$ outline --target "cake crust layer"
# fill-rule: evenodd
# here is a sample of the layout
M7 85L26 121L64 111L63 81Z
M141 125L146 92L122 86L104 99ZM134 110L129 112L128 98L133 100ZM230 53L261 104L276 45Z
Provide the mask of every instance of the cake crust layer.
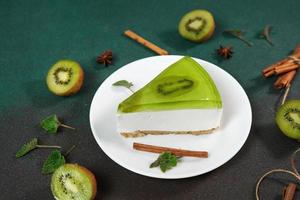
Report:
M208 134L212 132L218 128L219 127L215 128L214 128L206 130L190 131L167 131L149 130L140 130L129 132L121 132L121 135L125 137L126 138L131 138L142 137L148 135L160 135L177 134L184 134L197 135Z

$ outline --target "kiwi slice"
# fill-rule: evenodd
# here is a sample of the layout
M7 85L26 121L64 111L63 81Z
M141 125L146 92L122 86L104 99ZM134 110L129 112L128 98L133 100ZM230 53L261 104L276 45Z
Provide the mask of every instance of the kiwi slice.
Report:
M62 96L68 96L77 93L80 89L82 85L84 77L84 73L79 63L76 62L71 60L60 60L52 66L48 72L46 80L47 80L47 85L50 91L57 95Z
M179 23L179 32L182 37L191 41L198 42L202 42L209 39L213 34L215 28L215 24L213 16L209 11L205 10L195 10L188 13L183 16Z
M296 139L300 139L300 100L289 100L281 106L278 110L276 114L276 122L281 131L286 135L291 138Z
M189 77L179 76L168 76L158 81L156 88L156 92L164 96L168 96L172 95L177 96L185 93L191 91L194 85L194 81Z
M61 166L53 173L51 181L51 189L55 199L60 200L91 200L95 198L97 187L96 181L95 177L92 172L88 170L88 169L77 164L65 164Z

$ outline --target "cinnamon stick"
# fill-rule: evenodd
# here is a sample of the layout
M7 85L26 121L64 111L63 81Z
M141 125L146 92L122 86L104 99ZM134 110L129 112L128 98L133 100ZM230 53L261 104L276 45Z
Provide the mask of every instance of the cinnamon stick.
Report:
M142 151L156 153L170 152L171 153L174 155L179 156L196 157L203 158L207 158L208 156L208 152L206 151L196 151L186 150L174 148L165 147L150 145L138 143L133 143L133 148L137 150Z
M294 61L290 60L280 65L275 67L274 70L277 70L292 66L296 65L298 64L294 63Z
M297 71L295 70L288 72L287 73L280 76L279 77L274 84L274 87L277 89L281 89L288 86L290 83L291 85L291 83L295 76Z
M147 40L130 30L126 30L124 33L125 35L141 44L155 52L160 55L168 55L168 52L165 50L159 47L151 42Z
M275 70L273 69L264 73L263 74L264 77L266 78L271 76L275 74Z
M300 45L299 45L294 49L293 54L295 55L296 53L296 55L300 54Z
M288 58L284 58L286 59L281 60L274 64L269 66L264 69L263 69L262 73L263 75L268 72L273 70L277 67L285 63L286 62L287 62L291 59Z
M274 70L274 71L277 75L285 73L291 71L295 70L299 68L299 65L292 64L294 65L287 65L284 67L277 69Z
M283 59L274 64L269 66L262 70L262 72L263 76L268 77L274 74L275 73L271 73L271 71L276 70L274 69L281 66L281 65L289 63L293 63L295 61L289 57L284 59ZM298 45L294 50L291 56L295 58L296 58L300 59L300 45Z
M283 190L282 200L294 200L295 194L297 188L296 184L292 183L289 183L287 187L286 185Z

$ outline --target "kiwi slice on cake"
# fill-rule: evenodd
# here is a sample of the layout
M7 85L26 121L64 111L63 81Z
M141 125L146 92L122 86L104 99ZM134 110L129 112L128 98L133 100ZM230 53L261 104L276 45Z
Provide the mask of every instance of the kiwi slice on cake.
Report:
M290 100L281 105L276 114L276 122L281 131L286 135L291 138L296 139L300 139L300 100Z
M182 37L191 41L198 42L202 42L209 39L213 34L215 28L215 24L213 16L209 11L205 10L195 10L188 13L183 16L179 23L179 32Z
M53 173L51 181L51 189L55 199L60 200L91 200L95 198L97 189L97 185L95 177L91 171L86 168L76 164L65 164L61 166Z
M48 72L47 77L47 85L50 91L57 95L62 96L68 96L77 93L80 89L82 85L84 77L84 73L79 63L76 62L71 60L60 60L52 66Z

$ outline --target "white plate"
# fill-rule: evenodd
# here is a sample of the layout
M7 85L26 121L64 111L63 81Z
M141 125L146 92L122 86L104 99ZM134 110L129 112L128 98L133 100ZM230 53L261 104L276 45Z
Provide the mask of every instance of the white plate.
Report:
M223 114L221 127L216 131L211 134L195 136L191 135L175 135L147 136L139 138L131 138L127 139L121 136L116 130L116 115L118 104L130 95L130 91L125 88L111 86L114 82L124 79L134 83L133 89L136 91L142 87L167 67L181 58L183 56L168 55L170 56L157 56L141 59L128 64L118 70L108 77L102 84L97 91L93 99L90 110L90 123L93 134L97 142L103 151L114 161L125 168L139 174L157 178L174 179L191 177L208 172L222 165L232 158L241 148L245 142L250 131L252 119L251 107L247 96L245 92L238 82L229 74L215 65L200 59L193 58L204 67L211 76L215 83L222 97L223 105ZM161 172L159 168L149 168L149 165L159 156L156 154L137 151L132 148L133 142L137 142L149 144L193 150L205 150L209 152L209 157L205 159L201 158L192 158L184 157L180 163L174 168L165 173Z

